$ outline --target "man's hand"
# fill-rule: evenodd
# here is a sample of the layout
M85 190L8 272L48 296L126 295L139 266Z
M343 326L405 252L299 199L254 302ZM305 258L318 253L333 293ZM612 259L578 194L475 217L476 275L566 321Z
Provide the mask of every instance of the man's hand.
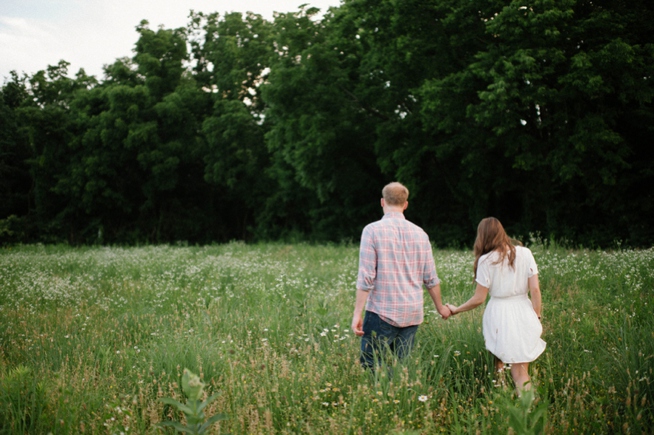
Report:
M363 325L363 313L369 293L369 292L357 289L355 306L351 328L354 334L358 336L364 336Z
M362 336L364 335L363 326L363 319L361 313L362 312L355 312L354 316L353 317L351 328L354 334L358 336Z

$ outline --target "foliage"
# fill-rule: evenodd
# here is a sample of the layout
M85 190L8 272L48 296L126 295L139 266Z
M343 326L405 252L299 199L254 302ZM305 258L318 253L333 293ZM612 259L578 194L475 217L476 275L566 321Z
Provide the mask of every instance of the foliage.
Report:
M538 0L527 5L517 0L347 0L325 12L304 4L296 12L278 13L271 22L256 14L191 12L186 28L152 30L146 20L137 25L134 55L106 64L102 80L80 71L71 77L65 60L26 77L13 73L0 90L0 221L16 215L21 230L0 240L4 244L35 241L79 244L188 242L195 243L288 239L328 241L356 240L365 224L379 217L379 191L387 181L400 180L412 191L407 217L424 228L438 246L470 245L479 219L493 214L514 234L525 237L537 232L552 240L577 246L612 247L618 243L645 248L654 243L652 191L641 188L652 184L654 125L652 72L654 68L654 7L651 1Z
M186 416L187 424L185 425L175 421L164 421L158 424L161 427L172 427L178 432L201 435L205 433L215 422L228 418L223 414L216 414L210 417L205 421L203 410L217 397L218 393L210 397L203 401L200 400L203 394L203 389L205 385L198 376L192 373L188 369L184 369L182 377L182 388L184 393L188 399L186 404L180 402L171 398L163 398L159 400L164 403L175 407Z
M444 25L460 23L455 17L477 15L483 24L465 28L470 41L460 55L466 59L463 68L426 81L421 90L427 127L443 137L438 149L442 158L464 159L467 177L459 177L460 192L475 209L469 212L474 222L488 214L497 214L514 232L524 234L536 227L559 238L586 239L604 245L611 242L604 236L621 239L649 239L641 224L627 223L622 218L634 204L645 204L633 196L633 175L647 181L651 176L639 170L641 159L650 159L640 151L639 141L632 141L628 118L651 108L650 70L652 45L645 43L638 31L630 32L626 28L640 21L619 2L608 2L602 6L574 0L563 2L537 2L528 7L518 2L492 2L478 11L472 2L457 2L454 11L445 11ZM652 16L651 6L639 3L636 8L646 16ZM639 129L644 138L652 133L649 128ZM629 205L621 200L627 197L634 199Z
M534 392L530 390L523 393L517 402L517 406L509 404L508 408L509 414L509 423L514 432L520 434L540 434L544 433L545 425L547 420L546 416L547 408L546 402L535 403L535 396Z

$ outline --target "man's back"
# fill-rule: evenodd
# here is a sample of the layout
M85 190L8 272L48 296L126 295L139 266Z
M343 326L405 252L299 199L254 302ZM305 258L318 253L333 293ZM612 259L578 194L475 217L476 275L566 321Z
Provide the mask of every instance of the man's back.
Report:
M405 219L402 213L392 212L385 214L382 220L372 223L365 227L362 234L357 289L370 292L366 309L376 313L387 322L395 326L402 327L420 324L423 319L423 284L430 288L439 283L434 265L433 256L428 236L421 228Z

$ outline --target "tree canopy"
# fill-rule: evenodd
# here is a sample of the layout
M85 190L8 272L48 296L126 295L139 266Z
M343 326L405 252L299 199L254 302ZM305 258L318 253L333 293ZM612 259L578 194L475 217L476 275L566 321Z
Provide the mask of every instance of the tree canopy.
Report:
M71 77L65 60L32 75L12 73L0 90L0 242L138 243L187 241L193 243L276 239L330 241L356 240L365 224L380 217L379 198L382 185L397 179L411 190L407 218L422 226L439 246L470 245L479 219L491 215L500 219L511 234L525 239L533 235L583 246L608 246L617 242L638 246L654 244L652 187L654 180L654 80L654 4L647 0L538 0L531 2L496 0L344 0L339 7L321 12L307 5L267 20L256 14L191 12L186 28L152 30L146 20L137 25L134 55L108 62L100 79L81 70Z

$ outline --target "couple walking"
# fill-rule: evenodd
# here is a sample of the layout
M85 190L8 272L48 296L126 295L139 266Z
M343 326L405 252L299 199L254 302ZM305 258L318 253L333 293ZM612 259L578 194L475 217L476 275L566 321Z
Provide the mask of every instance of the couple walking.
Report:
M531 388L528 365L545 350L545 342L541 339L542 327L540 322L541 302L537 265L530 250L520 246L514 246L498 220L491 217L483 219L479 224L474 249L475 258L474 265L476 288L474 295L460 306L442 303L440 281L436 272L431 245L428 236L421 228L405 219L403 212L408 206L408 188L394 181L383 188L381 203L384 213L383 218L366 226L362 231L355 307L352 323L352 331L361 338L361 364L367 368L374 368L376 355L388 349L401 359L410 353L418 326L423 320L423 285L426 287L437 310L443 319L474 308L482 304L489 293L491 297L486 307L483 318L483 333L486 347L495 357L495 370L502 371L505 364L511 364L511 374L518 392Z

